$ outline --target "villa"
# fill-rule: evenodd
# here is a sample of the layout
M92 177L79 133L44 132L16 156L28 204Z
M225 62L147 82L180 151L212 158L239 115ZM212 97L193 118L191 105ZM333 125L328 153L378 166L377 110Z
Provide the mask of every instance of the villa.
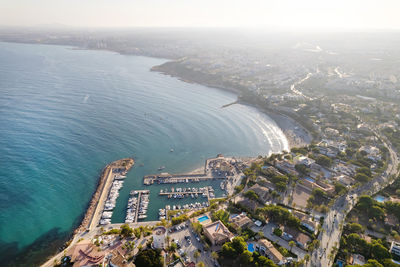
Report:
M231 216L229 220L230 223L232 223L233 227L237 229L249 227L253 222L252 221L249 217L247 217L245 213L241 213L241 214Z
M265 239L260 239L262 240L259 240L260 249L260 253L265 255L272 260L275 264L282 265L286 263L286 260L282 254L274 247L272 243Z
M225 242L229 242L234 236L223 223L219 220L214 222L207 225L203 226L203 230L206 237L210 240L213 245L221 245L225 243Z

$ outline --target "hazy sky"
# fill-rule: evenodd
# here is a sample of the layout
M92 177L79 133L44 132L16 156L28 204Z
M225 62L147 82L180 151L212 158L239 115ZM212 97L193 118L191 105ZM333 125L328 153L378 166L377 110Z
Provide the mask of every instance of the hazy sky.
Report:
M256 27L309 28L359 28L364 29L377 28L400 29L400 0L0 0L0 25L14 25L33 26L47 24L63 24L73 26L96 27L186 27Z

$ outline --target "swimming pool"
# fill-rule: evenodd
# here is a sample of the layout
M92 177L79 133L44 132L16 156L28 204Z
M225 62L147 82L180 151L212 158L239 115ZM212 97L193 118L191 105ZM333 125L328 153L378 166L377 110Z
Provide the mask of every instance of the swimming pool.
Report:
M254 252L254 245L252 243L248 244L248 248L247 246L248 250L248 251L253 252Z
M310 182L313 183L315 183L315 180L311 179L313 178L307 177L305 179Z
M380 195L377 195L374 199L379 202L381 203L385 202L385 197Z
M210 218L206 215L203 216L199 218L198 219L199 222L201 223L209 219Z

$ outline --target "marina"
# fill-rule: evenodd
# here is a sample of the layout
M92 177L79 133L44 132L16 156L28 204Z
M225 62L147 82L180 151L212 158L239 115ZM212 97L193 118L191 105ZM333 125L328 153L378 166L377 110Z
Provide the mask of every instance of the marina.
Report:
M104 205L103 212L101 218L99 222L100 225L106 225L111 223L111 219L113 214L113 211L116 205L117 199L119 196L119 192L120 190L123 186L124 180L126 176L127 171L125 169L121 168L114 168L111 172L111 176L113 177L113 181L106 200Z
M163 190L163 189L160 190L159 195L163 196L167 196L170 200L171 198L178 199L179 199L187 197L195 198L202 197L207 198L207 200L215 197L214 190L212 186L204 186L206 187L197 188L193 187L193 188L188 187L186 188L176 188L176 189L172 186L171 191L167 191L167 189Z
M147 214L149 202L149 197L150 191L148 190L131 190L130 195L127 206L127 214L125 219L125 223L136 223L140 218L140 220L145 219L147 218Z

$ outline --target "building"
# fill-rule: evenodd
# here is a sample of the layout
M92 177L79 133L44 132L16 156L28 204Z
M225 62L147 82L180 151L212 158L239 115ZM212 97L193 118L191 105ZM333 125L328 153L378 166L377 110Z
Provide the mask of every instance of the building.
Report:
M342 175L344 174L337 176L332 179L334 179L341 183L343 185L347 187L349 187L355 184L357 182L354 179L346 175Z
M259 240L260 252L262 254L264 254L276 264L281 265L285 264L286 262L286 260L282 254L274 247L272 243L265 239L261 239L263 240Z
M311 167L311 165L315 163L315 160L312 159L302 155L295 157L293 160L296 165L298 164L302 164L306 166L307 167Z
M236 229L249 227L252 223L252 220L248 217L247 217L245 213L240 213L242 214L234 215L232 216L229 221L234 226L232 227L236 228Z
M302 212L296 211L294 210L290 212L295 216L300 219L301 223L302 226L306 228L309 232L314 233L316 234L317 232L319 223L317 221L313 220L313 217L309 215Z
M394 255L400 256L400 243L398 242L392 241L391 246L389 251L393 254L396 254Z
M243 209L251 212L255 212L259 205L254 201L247 198L243 198L238 201L237 202L236 204L240 205Z
M165 244L166 234L167 233L166 228L162 226L157 226L159 227L154 228L153 233L153 247L159 249L163 249L165 248Z
M210 240L213 245L221 245L231 240L234 236L223 223L219 220L218 221L211 223L207 225L203 226L203 230L206 237Z
M284 227L282 238L288 241L291 240L293 240L296 244L298 246L303 249L307 249L307 246L310 241L311 243L311 238L303 233L288 227Z
M266 187L256 184L249 188L249 190L253 190L259 197L259 198L262 202L266 202L268 200L269 194L270 189Z
M364 265L366 262L364 256L363 256L359 254L353 254L350 258L350 264L355 265Z

